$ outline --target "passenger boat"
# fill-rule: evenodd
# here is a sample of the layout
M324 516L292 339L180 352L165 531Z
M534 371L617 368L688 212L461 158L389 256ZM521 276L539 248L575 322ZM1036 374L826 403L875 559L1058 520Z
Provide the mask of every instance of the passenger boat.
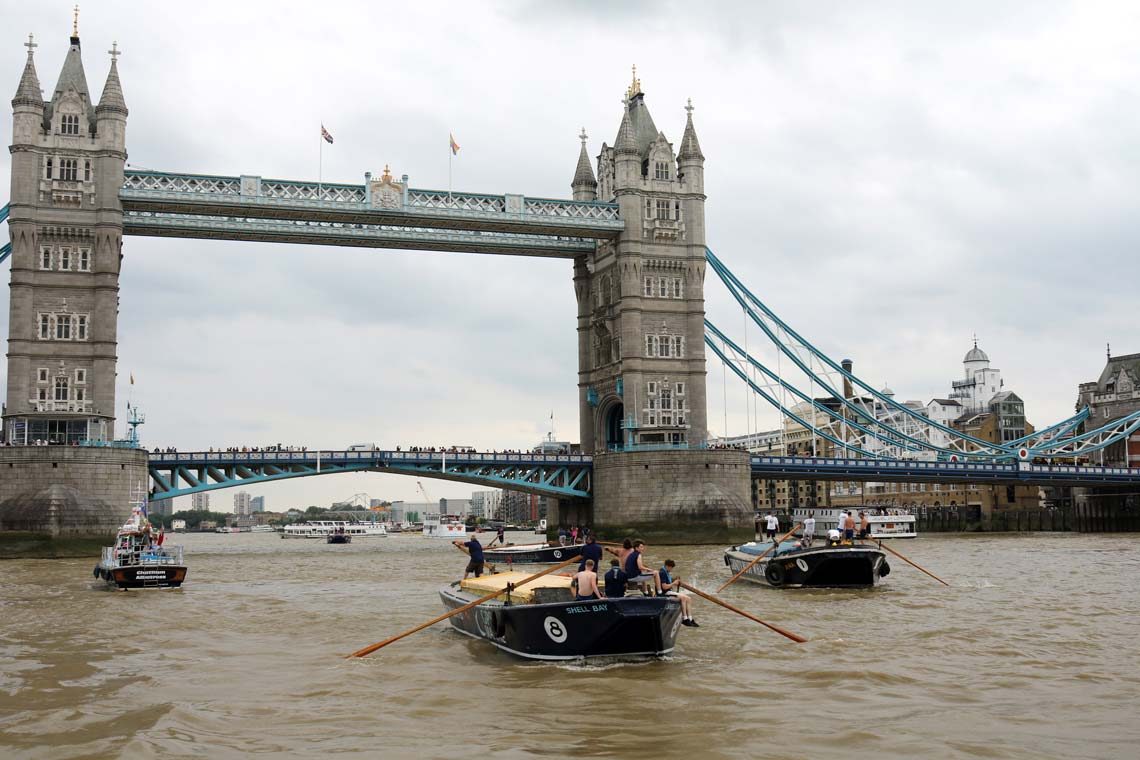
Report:
M560 562L580 555L584 545L570 545L564 546L557 544L538 543L534 544L507 545L491 548L484 548L484 557L487 562L501 562L527 564L550 564Z
M187 569L183 560L183 548L179 545L159 545L160 538L154 532L146 516L144 499L140 499L133 508L129 519L118 531L113 546L103 548L101 559L94 569L93 574L96 578L104 580L109 586L121 589L146 589L179 588L186 578Z
M502 650L524 658L540 660L572 660L597 657L658 657L673 651L682 619L679 598L667 596L645 597L641 595L574 602L568 576L550 575L451 617L451 624L458 631L472 637L486 640ZM443 586L439 593L446 608L453 610L528 577L524 572L507 572L459 581Z
M322 539L339 530L343 530L346 535L358 537L386 537L388 533L384 525L379 523L354 523L342 521L325 521L320 520L286 526L281 534L281 538L299 538Z
M811 547L802 547L799 542L784 541L777 549L748 569L741 578L757 583L779 588L824 587L870 587L889 574L890 568L883 550L871 544L824 541ZM771 547L771 543L751 542L726 549L723 560L734 575L739 572L759 555Z
M915 515L906 512L900 508L883 508L869 507L862 510L867 513L872 538L917 538ZM816 521L816 536L826 535L827 531L837 527L839 514L844 509L834 508L795 508L792 513L793 523L801 523L812 513ZM859 508L847 508L858 518Z
M436 513L425 513L422 531L423 537L446 539L450 540L465 539L467 535L467 526L463 521L451 516L442 516Z

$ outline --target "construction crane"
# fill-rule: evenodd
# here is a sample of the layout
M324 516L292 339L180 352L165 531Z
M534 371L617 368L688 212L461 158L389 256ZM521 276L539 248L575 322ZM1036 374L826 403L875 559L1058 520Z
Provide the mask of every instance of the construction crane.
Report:
M438 509L438 504L432 501L421 481L416 481L418 489L429 504L434 504Z

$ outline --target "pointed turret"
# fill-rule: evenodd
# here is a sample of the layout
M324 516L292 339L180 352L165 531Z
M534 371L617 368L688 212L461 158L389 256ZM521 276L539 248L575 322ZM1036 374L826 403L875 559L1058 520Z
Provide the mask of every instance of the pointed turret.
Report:
M579 136L581 141L581 150L572 184L573 200L593 201L597 199L597 192L598 184L595 178L586 147L587 136L583 127Z
M126 106L117 69L117 57L120 53L115 42L109 52L112 58L110 69L100 101L96 109L96 113L101 119L104 112L116 112L125 116L129 114Z
M43 103L41 89L33 59L33 51L36 46L33 35L29 33L29 40L25 45L28 49L28 55L24 70L15 96L12 102L13 107L20 106L31 106L37 108L43 108Z
M76 21L70 40L70 46L50 101L45 108L44 117L44 129L50 131L52 127L52 120L63 99L77 97L82 103L82 109L87 115L87 131L94 135L96 127L95 109L86 80L81 54L81 48Z
M701 150L695 131L692 118L693 107L690 98L686 107L687 115L687 121L681 143L680 150L678 157L681 161L688 159L695 159L703 162L704 156Z
M637 143L632 126L629 114L628 101L627 106L623 111L623 114L615 142L614 150L616 154L620 154L627 153L636 155L638 151Z

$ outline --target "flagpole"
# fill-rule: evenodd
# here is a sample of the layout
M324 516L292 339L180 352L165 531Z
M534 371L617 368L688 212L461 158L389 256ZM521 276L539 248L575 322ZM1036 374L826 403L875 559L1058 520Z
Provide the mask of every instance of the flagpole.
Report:
M323 134L319 134L319 159L318 182L318 193L317 200L319 201L321 197L322 191L323 167L323 148L324 138ZM322 125L322 132L323 130L323 123Z
M448 186L449 204L452 199L452 162L454 154L454 150L452 149L450 140L452 139L449 134L449 144L448 148L449 162L449 179Z

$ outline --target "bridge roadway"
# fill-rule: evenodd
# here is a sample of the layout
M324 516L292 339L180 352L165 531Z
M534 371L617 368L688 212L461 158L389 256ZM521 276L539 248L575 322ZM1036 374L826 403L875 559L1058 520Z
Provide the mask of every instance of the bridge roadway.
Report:
M359 185L268 179L256 176L220 176L127 170L119 196L124 210L124 234L134 235L279 242L573 258L594 251L598 239L614 239L625 227L617 204L410 188L398 182L372 180Z
M310 476L357 472L383 472L464 482L491 488L501 488L560 498L591 498L593 461L592 455L482 452L465 453L325 450L315 451L150 453L148 465L153 499L169 498L198 492ZM1140 469L1031 464L1027 462L992 464L834 458L751 456L752 478L892 482L967 482L997 485L1140 486Z

